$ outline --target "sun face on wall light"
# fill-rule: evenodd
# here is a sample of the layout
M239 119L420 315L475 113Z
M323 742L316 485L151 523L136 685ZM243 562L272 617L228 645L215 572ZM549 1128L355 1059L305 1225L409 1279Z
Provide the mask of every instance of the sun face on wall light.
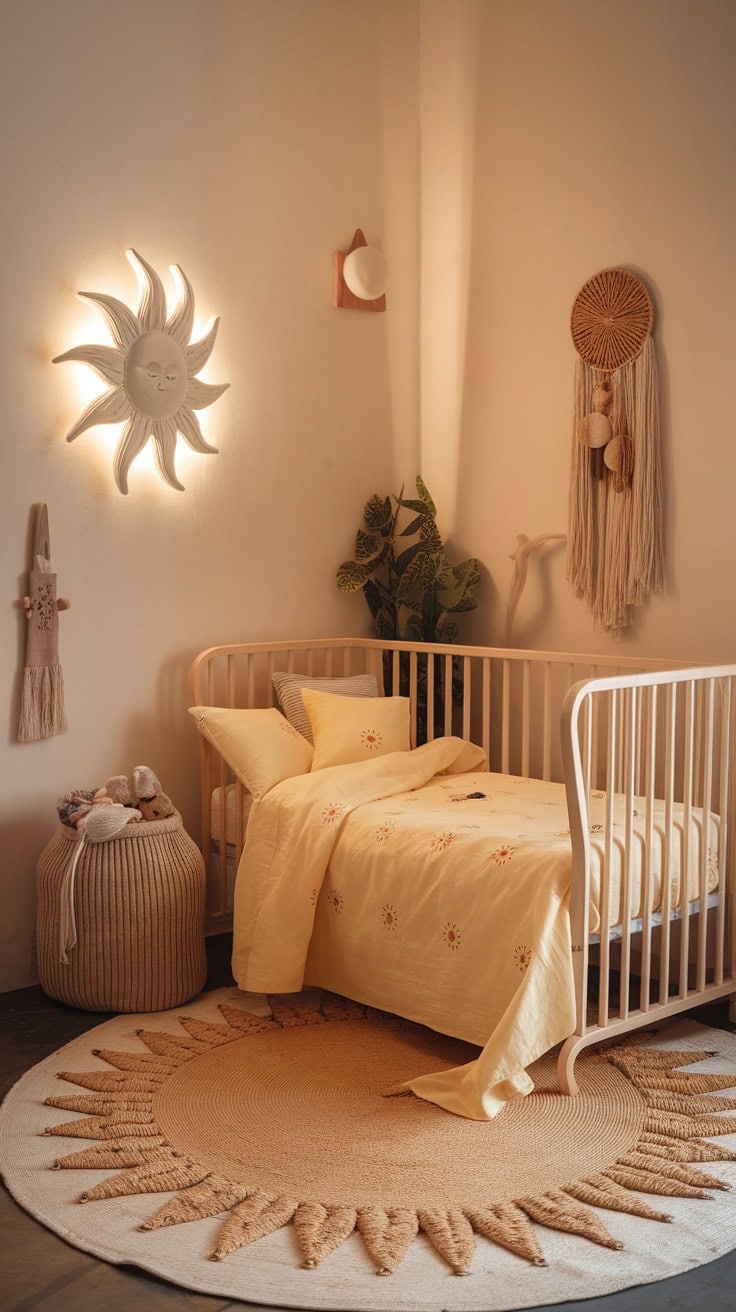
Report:
M93 426L126 422L115 452L113 470L118 489L127 495L129 468L151 437L158 471L169 486L184 490L176 475L174 461L178 433L195 452L212 455L218 451L205 440L195 413L213 404L230 384L207 385L195 376L205 366L214 346L220 319L215 320L201 341L189 343L194 319L194 292L180 266L170 268L181 289L178 302L168 319L164 288L154 269L133 249L125 253L139 276L140 298L136 313L112 296L85 292L78 293L98 307L112 334L114 345L80 345L55 358L53 362L78 361L90 366L113 388L91 402L67 436L69 443Z

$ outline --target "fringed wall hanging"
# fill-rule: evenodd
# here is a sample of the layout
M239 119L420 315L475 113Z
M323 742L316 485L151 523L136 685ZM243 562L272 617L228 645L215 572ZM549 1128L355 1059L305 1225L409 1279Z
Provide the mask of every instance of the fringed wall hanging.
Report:
M29 574L29 593L23 599L26 620L26 656L18 733L19 742L32 741L60 734L67 730L64 702L63 674L59 663L58 642L58 611L68 609L71 602L56 595L56 574L51 571L49 524L46 504L40 503L34 507L34 524L31 568Z
M617 634L633 622L632 608L642 604L650 592L662 591L664 581L657 361L652 338L653 306L643 281L625 269L610 268L595 274L580 290L572 308L571 331L576 350L575 407L570 493L567 574L577 596L586 601L597 623L605 630Z

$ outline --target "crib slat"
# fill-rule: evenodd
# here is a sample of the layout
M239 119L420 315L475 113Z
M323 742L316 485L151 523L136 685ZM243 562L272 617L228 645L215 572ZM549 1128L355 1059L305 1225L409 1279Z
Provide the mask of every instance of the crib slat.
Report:
M626 739L627 757L625 768L624 831L625 835L622 868L622 941L620 995L620 1016L625 1019L629 1014L631 954L631 934L633 867L633 824L636 751L637 688L626 689L624 704L627 722Z
M612 689L608 694L608 722L605 826L604 831L604 855L599 897L600 941L600 970L598 1024L604 1026L608 1023L610 991L610 960L611 894L610 881L613 847L613 819L617 765L616 757L618 706L618 692Z
M410 708L410 740L412 747L417 746L417 715L418 711L417 700L417 688L418 684L417 663L417 653L413 650L409 656L409 686Z
M707 907L710 846L710 822L712 794L713 738L714 703L714 679L708 679L705 684L705 708L702 817L699 871L699 886L700 912L698 928L698 936L696 986L699 991L705 988L707 959L707 924L708 918Z
M471 662L470 657L466 656L463 659L463 682L462 705L462 736L466 741L470 739L471 719L472 685Z
M427 741L433 741L435 736L435 719L434 715L435 695L435 654L429 653L427 659L426 699L427 709L426 713L427 719Z
M491 683L491 661L487 658L483 658L482 663L482 724L481 743L488 759L490 769L491 753L491 726L490 705Z
M217 909L220 914L224 914L227 906L227 853L226 830L226 793L228 778L228 768L224 759L220 755L218 772L220 795L220 806L219 810L220 818L218 838L218 862Z
M590 787L596 789L598 785L598 737L599 715L599 699L591 698L591 764ZM598 671L597 666L592 666L591 677L597 677Z
M249 655L246 658L246 683L247 687L246 700L246 708L251 708L255 706L255 659Z
M642 959L640 1005L642 1011L648 1011L650 1006L650 994L652 947L653 878L652 863L654 836L654 811L656 764L656 741L657 687L648 687L644 778L645 804L645 837L641 876L642 892Z
M528 777L530 773L530 663L527 659L523 661L522 668L522 740L521 771L522 777ZM589 704L586 699L586 709Z
M501 771L504 775L509 773L510 710L510 663L508 659L504 659L502 663L502 756Z
M592 717L593 713L592 698L587 697L582 710L582 759L586 794L589 804L591 788L592 738Z
M444 658L444 683L443 687L444 697L444 736L452 736L453 696L453 656L448 654Z
M662 864L661 929L660 985L659 1000L663 1006L667 1001L670 966L670 957L673 845L673 811L675 756L675 719L677 684L665 685L665 757L664 761L665 787L664 847Z
M543 762L542 776L544 781L549 781L551 777L551 708L550 704L551 698L551 662L545 661L543 669Z
M729 833L728 815L729 779L731 764L731 746L730 737L731 715L731 679L721 680L721 730L719 824L718 847L718 888L719 896L716 913L714 981L717 985L723 983L724 965L725 909L727 896L728 878L728 855Z
M689 681L685 687L683 778L683 833L680 858L680 882L678 902L681 912L681 939L680 954L679 995L684 998L688 995L689 985L690 913L689 884L689 851L692 828L693 772L694 762L694 734L695 686L693 681Z

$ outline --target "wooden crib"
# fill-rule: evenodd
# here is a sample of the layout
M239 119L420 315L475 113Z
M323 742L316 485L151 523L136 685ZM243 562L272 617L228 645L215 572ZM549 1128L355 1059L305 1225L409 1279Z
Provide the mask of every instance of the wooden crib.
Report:
M190 671L191 704L259 708L276 704L271 676L276 670L330 677L374 673L382 694L410 696L413 744L451 733L484 746L493 772L565 782L572 850L571 925L576 998L576 1028L561 1050L558 1068L562 1089L575 1093L573 1062L586 1046L728 995L736 998L736 877L734 873L734 734L736 665L699 667L630 658L354 639L316 639L213 647L199 654ZM245 791L214 748L200 736L203 850L208 867L208 933L231 928L234 874L242 851L247 815ZM597 826L599 934L589 934L592 867L590 805L592 794L604 805L605 820ZM640 906L632 913L634 815L643 816L645 839L640 869ZM609 930L613 844L619 843L622 919ZM657 842L661 853L661 898L654 902L652 853ZM672 895L675 872L679 888L698 891L682 904ZM614 802L623 819L624 841L613 833ZM695 857L691 851L690 833L700 824L701 837ZM233 802L229 833L226 819L228 799ZM710 844L711 825L717 826L714 851ZM219 802L213 827L213 798Z

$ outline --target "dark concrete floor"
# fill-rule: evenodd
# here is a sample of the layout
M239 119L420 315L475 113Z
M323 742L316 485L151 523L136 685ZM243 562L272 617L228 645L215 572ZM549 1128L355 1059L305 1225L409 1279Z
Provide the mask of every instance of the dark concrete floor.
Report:
M0 1312L75 1312L88 1306L96 1312L217 1312L247 1307L253 1312L268 1312L262 1306L195 1294L159 1280L132 1267L109 1265L72 1247L26 1214L2 1188L0 1192ZM73 1010L48 999L38 987L0 995L0 1098L30 1068L63 1044L106 1019L104 1015ZM562 1305L578 1312L736 1312L736 1249L719 1260L669 1280L603 1297ZM230 940L225 936L208 941L208 989L233 983L229 968ZM725 1005L696 1012L702 1022L730 1029Z

